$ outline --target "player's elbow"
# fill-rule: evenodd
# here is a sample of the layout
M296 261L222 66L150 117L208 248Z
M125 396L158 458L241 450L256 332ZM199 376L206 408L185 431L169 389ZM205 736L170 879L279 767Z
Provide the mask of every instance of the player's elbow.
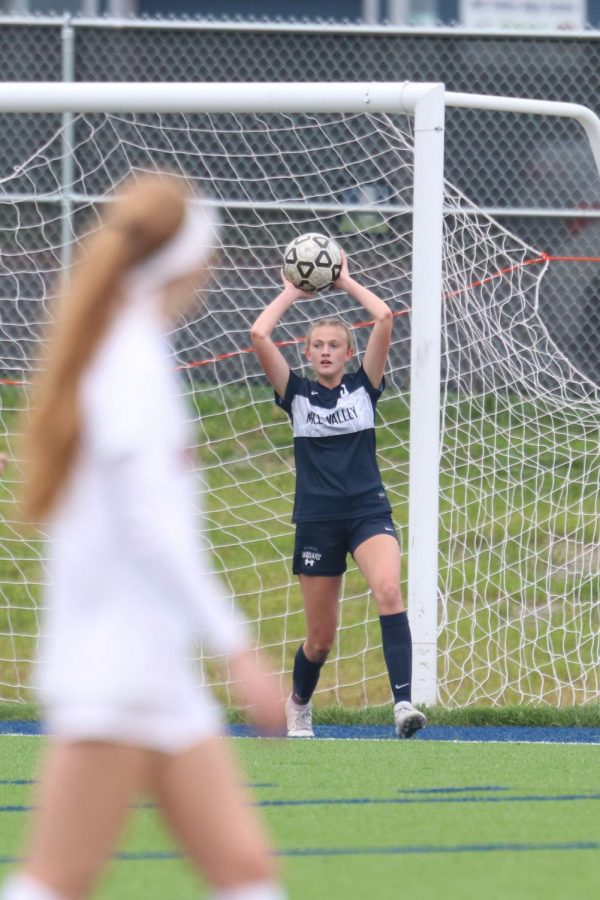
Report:
M382 303L382 307L378 313L376 317L377 321L388 323L393 320L393 315L392 311L386 303Z
M264 338L264 332L257 321L252 326L250 332L251 338L253 343L260 340Z
M252 343L255 348L266 341L270 336L268 331L258 323L255 323L252 327L250 333Z

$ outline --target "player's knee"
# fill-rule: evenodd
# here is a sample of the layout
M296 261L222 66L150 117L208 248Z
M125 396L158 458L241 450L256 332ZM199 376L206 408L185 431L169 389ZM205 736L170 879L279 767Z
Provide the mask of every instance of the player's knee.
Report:
M324 663L326 660L332 648L335 639L335 635L321 634L307 638L305 646L305 654L310 661L316 663Z
M402 598L399 583L394 579L381 581L378 585L372 587L373 596L380 615L390 615L402 611L403 607Z

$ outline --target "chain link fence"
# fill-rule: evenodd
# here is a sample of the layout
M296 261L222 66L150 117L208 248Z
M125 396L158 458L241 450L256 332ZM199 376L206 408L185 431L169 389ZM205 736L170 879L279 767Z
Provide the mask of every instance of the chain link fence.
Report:
M448 90L533 97L581 103L599 112L600 35L592 33L552 36L475 34L455 30L415 31L353 27L131 22L46 20L0 21L0 57L5 80L156 81L339 81L352 80L443 81ZM553 119L448 109L446 177L470 198L533 248L559 257L597 256L600 237L600 180L587 144L578 126ZM543 319L560 347L586 376L600 381L600 306L597 299L600 265L593 262L553 262L544 280L540 304ZM0 116L0 176L13 175L33 151L49 140L61 123L61 116L11 116ZM4 335L0 345L5 368L20 364L28 349L15 350L12 340L35 330L35 322L14 321L13 307L4 299L1 308ZM35 192L56 189L61 177L58 161L51 185L35 184ZM6 235L12 230L7 203L0 223ZM40 296L31 272L24 296ZM21 216L36 215L24 205ZM103 189L90 181L90 191Z

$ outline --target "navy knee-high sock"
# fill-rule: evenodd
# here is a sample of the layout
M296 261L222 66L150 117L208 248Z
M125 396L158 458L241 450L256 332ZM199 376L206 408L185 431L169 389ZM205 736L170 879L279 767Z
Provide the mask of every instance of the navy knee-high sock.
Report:
M301 645L298 650L295 656L293 671L293 686L292 697L295 702L301 704L308 704L318 683L323 662L317 663L310 661L306 656L304 652L303 645Z
M380 616L384 657L388 671L394 699L394 703L411 700L412 664L412 638L406 611L398 613Z

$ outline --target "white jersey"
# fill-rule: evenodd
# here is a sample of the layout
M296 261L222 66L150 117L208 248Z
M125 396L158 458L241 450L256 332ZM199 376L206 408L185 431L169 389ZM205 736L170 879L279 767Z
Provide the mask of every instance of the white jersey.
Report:
M186 412L169 349L161 333L164 324L155 307L137 302L123 312L107 334L82 382L80 398L82 437L77 460L51 526L49 577L38 681L47 707L79 710L77 721L85 719L84 709L150 710L160 715L179 705L193 704L192 642L199 637L218 654L230 654L248 645L247 633L220 582L209 573L210 564L196 543L197 514L193 499L199 488L194 479L189 451L191 435L186 424Z

